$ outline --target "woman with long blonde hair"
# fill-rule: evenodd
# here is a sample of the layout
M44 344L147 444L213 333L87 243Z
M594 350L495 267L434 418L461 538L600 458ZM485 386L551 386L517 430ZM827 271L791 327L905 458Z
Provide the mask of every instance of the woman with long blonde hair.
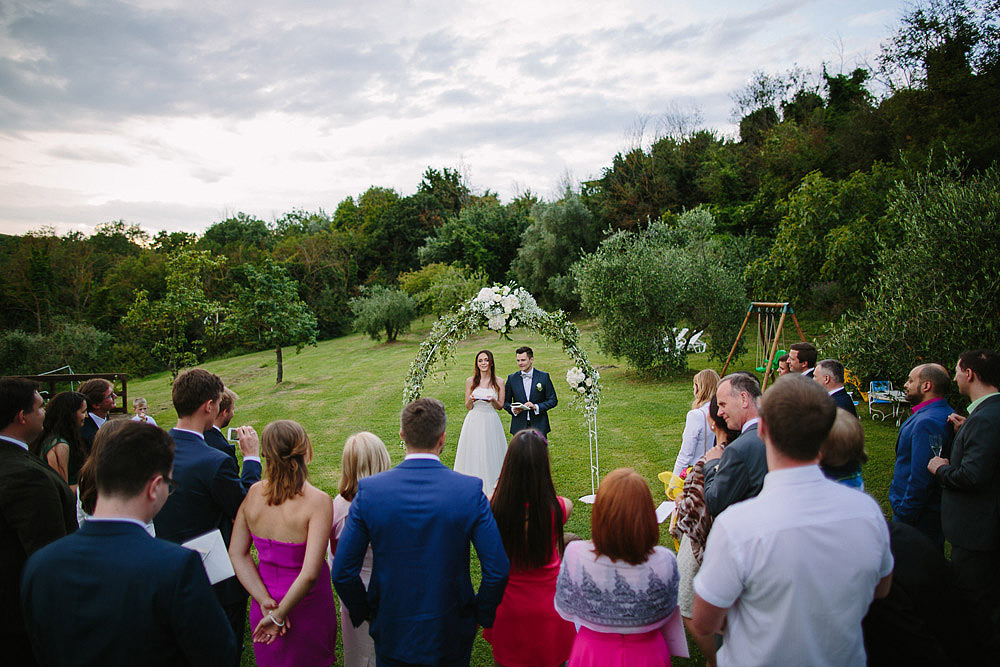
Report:
M693 399L690 410L687 414L682 439L681 448L675 460L673 475L679 475L704 455L707 450L714 446L715 440L714 434L708 424L709 403L716 392L720 377L714 369L704 369L696 374L693 380Z
M344 528L351 504L357 492L359 480L389 469L391 465L389 454L382 440L372 433L364 431L350 436L345 443L342 459L342 474L339 486L339 494L333 499L333 525L331 533L331 544L334 551ZM373 641L369 634L369 625L367 621L355 628L351 622L347 607L341 601L341 628L344 651L344 667L365 667L375 664ZM367 588L372 572L372 551L369 545L360 573L363 582Z
M312 457L311 442L301 425L288 419L269 423L261 434L261 453L265 461L265 478L251 487L236 516L229 552L237 577L252 597L250 619L257 665L264 667L280 665L329 666L335 662L336 618L329 567L325 559L329 543L333 504L327 494L309 483L307 465ZM250 552L251 542L257 547L259 566L255 565Z

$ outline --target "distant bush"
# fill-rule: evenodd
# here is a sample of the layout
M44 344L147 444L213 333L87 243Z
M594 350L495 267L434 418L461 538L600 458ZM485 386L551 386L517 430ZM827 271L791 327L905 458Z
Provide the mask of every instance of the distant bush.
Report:
M899 184L891 194L888 215L902 228L901 245L883 252L879 259L882 269L864 295L864 310L845 315L827 338L824 353L837 356L864 381L875 379L903 380L913 366L925 362L939 362L950 368L964 349L986 347L1000 350L1000 252L1000 171L995 166L967 179L960 176L958 167L953 161L946 169L918 176L912 185Z
M584 256L573 268L584 308L596 317L600 325L598 340L602 349L613 355L626 358L637 369L658 373L678 372L686 367L686 352L677 350L672 343L671 328L682 323L706 330L709 351L714 358L724 359L737 333L747 306L745 290L738 272L727 268L717 255L712 242L714 223L712 216L706 209L698 208L679 216L674 227L662 222L654 222L643 232L618 232L602 242L595 252Z
M472 298L489 280L485 272L481 270L473 270L467 267L462 268L442 263L432 263L420 269L401 274L398 280L402 289L414 299L418 313L440 316Z
M388 342L394 341L399 333L408 329L412 321L416 316L416 305L412 297L398 289L377 285L365 291L363 295L350 300L350 306L355 316L354 323L355 330L366 333L374 340L381 340L383 331Z
M65 321L57 323L51 331L41 334L28 333L18 330L11 330L0 333L0 375L34 375L70 365L75 373L89 373L122 371L131 372L117 357L113 350L114 338L111 334L100 330L90 325Z

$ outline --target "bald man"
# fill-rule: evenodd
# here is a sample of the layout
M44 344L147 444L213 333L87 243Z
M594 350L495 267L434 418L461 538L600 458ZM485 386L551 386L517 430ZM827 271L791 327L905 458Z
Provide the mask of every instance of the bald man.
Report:
M947 454L953 433L947 419L953 411L943 397L950 385L950 377L944 367L938 364L922 364L912 369L904 385L907 400L912 407L912 416L901 426L896 446L896 460L889 496L894 522L910 524L929 537L935 545L943 551L944 543L941 521L941 489L927 468L930 459L943 451Z

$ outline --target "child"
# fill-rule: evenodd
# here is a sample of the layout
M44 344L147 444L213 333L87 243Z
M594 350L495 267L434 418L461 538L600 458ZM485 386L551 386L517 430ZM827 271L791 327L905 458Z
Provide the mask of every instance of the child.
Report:
M137 421L157 426L155 420L150 416L147 413L148 408L146 399L140 397L135 399L133 402L134 416L132 417L132 421Z
M838 408L835 421L827 438L820 449L820 466L825 476L829 479L863 491L864 487L861 471L861 465L866 462L868 457L864 450L864 432L859 419L844 410Z

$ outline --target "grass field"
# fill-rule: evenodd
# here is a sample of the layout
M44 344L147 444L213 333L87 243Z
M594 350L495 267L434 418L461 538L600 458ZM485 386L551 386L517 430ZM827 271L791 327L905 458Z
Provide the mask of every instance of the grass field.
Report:
M378 343L358 334L323 342L296 355L291 347L284 352L284 383L275 386L275 353L270 351L205 363L203 367L217 374L240 396L233 426L248 424L260 431L271 420L290 418L302 423L311 438L315 455L310 467L311 481L334 496L337 491L342 446L347 436L362 429L374 432L386 442L394 465L402 460L404 453L398 438L403 379L433 321L425 318L392 344ZM657 503L664 498L662 485L655 476L660 472L671 469L680 445L685 416L691 401L690 378L661 381L648 379L627 368L623 361L601 355L594 341L594 324L581 322L582 343L600 373L603 387L598 417L601 476L618 467L632 467L648 480ZM424 394L443 400L449 415L448 437L441 461L452 466L465 409L463 403L464 380L471 374L475 353L482 348L494 351L500 376L516 371L514 348L525 344L534 348L536 367L549 372L562 402L550 414L553 429L550 437L552 469L557 492L574 500L591 492L587 431L583 414L572 406L565 374L572 364L557 342L541 340L526 331L517 331L510 341L486 334L462 342L454 358L427 378ZM866 487L888 513L888 486L891 479L897 430L894 423L872 422L864 405L860 407L870 460L863 470ZM129 399L142 396L149 400L150 412L160 425L168 429L177 420L170 403L170 374L161 374L129 382ZM589 538L590 507L577 501L566 530ZM479 636L474 649L472 665L493 665L489 645ZM711 363L705 354L690 356L691 374L709 366L721 371L721 363ZM691 641L692 659L674 659L674 666L705 664ZM752 351L730 370L753 370ZM665 524L661 529L661 544L672 545ZM254 665L252 650L245 650L243 665ZM810 339L819 327L802 322ZM478 563L473 563L474 582L478 580Z

